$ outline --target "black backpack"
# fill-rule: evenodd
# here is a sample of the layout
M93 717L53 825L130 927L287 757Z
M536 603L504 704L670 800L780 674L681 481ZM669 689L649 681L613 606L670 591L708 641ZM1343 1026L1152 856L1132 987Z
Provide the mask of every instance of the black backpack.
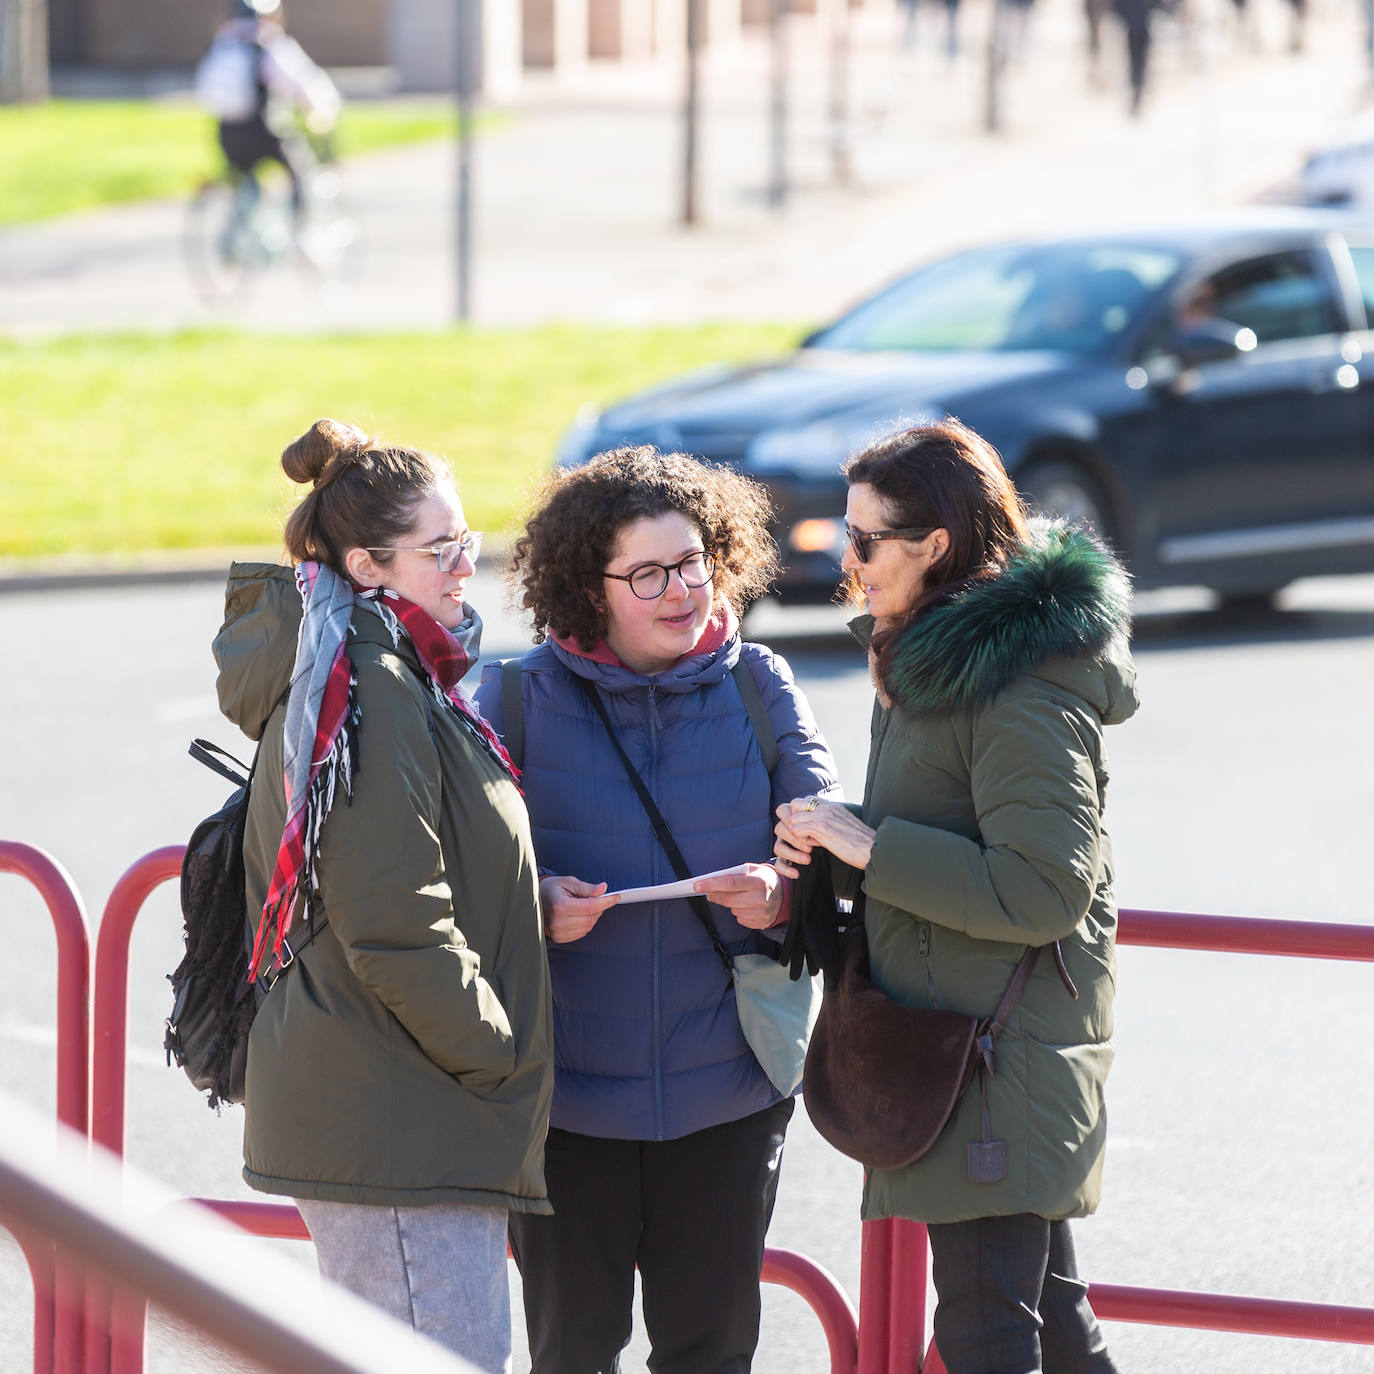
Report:
M251 984L248 978L255 923L247 911L243 843L252 779L257 768L258 750L244 776L220 759L245 767L239 759L207 741L196 738L188 749L192 756L237 786L223 806L196 827L187 845L181 871L180 898L184 922L185 956L169 978L173 991L173 1008L167 1019L164 1041L168 1065L175 1063L216 1110L223 1102L242 1103L244 1099L248 1038L253 1019L274 982L315 935L317 926L310 927L271 978L264 974Z

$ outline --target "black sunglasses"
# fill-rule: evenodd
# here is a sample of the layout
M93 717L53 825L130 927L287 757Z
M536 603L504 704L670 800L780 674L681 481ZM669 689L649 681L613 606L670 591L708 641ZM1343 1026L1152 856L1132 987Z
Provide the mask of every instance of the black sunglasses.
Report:
M857 559L862 563L867 563L869 555L869 545L878 541L899 539L906 540L919 540L928 537L936 527L891 529L868 532L856 531L845 524L845 532L850 545Z

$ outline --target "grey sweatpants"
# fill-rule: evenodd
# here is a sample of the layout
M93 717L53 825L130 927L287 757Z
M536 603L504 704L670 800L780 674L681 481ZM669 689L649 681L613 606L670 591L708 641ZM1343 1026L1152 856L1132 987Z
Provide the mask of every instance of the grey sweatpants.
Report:
M320 1273L490 1374L508 1374L511 1367L511 1326L506 1254L508 1217L505 1209L458 1204L406 1207L378 1206L299 1199L295 1202L314 1240Z

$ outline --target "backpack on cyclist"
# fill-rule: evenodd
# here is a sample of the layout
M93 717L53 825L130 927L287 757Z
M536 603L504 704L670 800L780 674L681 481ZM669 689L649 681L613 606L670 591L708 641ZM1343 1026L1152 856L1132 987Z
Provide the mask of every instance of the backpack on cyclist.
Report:
M200 106L217 119L228 122L240 122L252 119L260 110L259 66L262 50L258 43L236 36L217 37L196 68L194 80L195 96Z

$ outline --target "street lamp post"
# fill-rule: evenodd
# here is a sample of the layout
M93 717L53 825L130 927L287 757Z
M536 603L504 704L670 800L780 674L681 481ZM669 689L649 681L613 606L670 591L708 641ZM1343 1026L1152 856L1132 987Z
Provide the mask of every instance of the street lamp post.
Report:
M698 222L698 134L699 112L699 56L701 25L700 0L686 0L686 76L684 96L684 110L683 177L681 218L684 225L692 226Z
M769 16L770 56L770 172L767 199L770 208L781 209L786 202L788 191L787 158L787 119L788 115L787 88L788 65L787 24L788 0L772 0Z
M457 316L460 323L469 323L472 311L471 269L472 240L473 96L479 81L479 54L480 18L477 7L481 0L457 0L457 61L455 77L457 104L457 203L456 207L457 289Z

